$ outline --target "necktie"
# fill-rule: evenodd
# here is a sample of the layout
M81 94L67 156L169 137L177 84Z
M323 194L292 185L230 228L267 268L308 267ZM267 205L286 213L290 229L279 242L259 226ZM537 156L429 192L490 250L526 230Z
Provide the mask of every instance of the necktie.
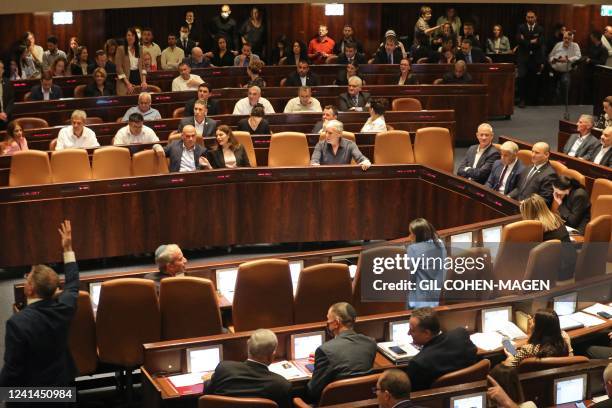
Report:
M499 180L495 187L495 190L498 190L501 186L503 182L506 171L508 167L509 166L504 166L504 167Z
M186 50L187 46L187 40L183 40L183 48L185 48Z
M471 54L467 54L466 57L466 62L468 63L472 63Z
M358 105L358 98L359 97L355 96L351 99L353 99L353 103L355 107L356 106Z
M388 60L390 64L393 64L393 54L388 54Z
M530 180L536 172L538 167L534 166L533 167L528 174L523 185L523 189L524 188L528 185Z

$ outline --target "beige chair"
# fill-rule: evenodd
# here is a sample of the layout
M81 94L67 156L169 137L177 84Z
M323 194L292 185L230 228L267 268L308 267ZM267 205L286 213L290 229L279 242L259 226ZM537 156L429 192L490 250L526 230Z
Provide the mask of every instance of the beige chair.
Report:
M278 408L277 403L271 400L262 398L231 397L215 395L204 395L198 399L198 408L272 408Z
M346 404L357 401L371 399L373 396L372 390L376 385L381 374L373 374L369 375L339 380L329 383L323 390L318 405L319 407L340 404ZM294 398L294 407L303 408L310 407L300 398Z
M74 97L77 98L84 98L85 96L85 90L87 86L86 84L80 84L82 85L77 85L74 89Z
M374 149L374 164L410 164L415 162L414 157L413 149L409 133L405 131L387 131L376 134Z
M11 160L9 178L9 186L13 187L29 185L45 184L52 183L52 173L49 158L47 152L35 150L29 150L25 151L19 151L12 155Z
M558 175L563 175L567 168L564 164L556 160L549 160L550 165L551 165L557 174ZM531 166L531 161L530 164Z
M413 98L397 98L392 101L392 111L418 111L422 110L422 105L419 99Z
M533 164L532 159L532 152L529 150L522 149L517 152L517 156L519 160L523 163L523 165L528 167L532 165Z
M47 121L43 119L35 117L21 117L14 120L25 130L44 128L50 127Z
M567 168L562 171L562 173L556 173L562 175L563 175L572 179L576 180L581 186L585 187L586 185L586 177L577 171L572 169Z
M299 166L308 166L310 162L310 157L306 135L298 132L282 132L271 135L268 157L268 167Z
M182 118L184 117L185 109L184 107L181 107L174 109L172 114L172 118Z
M598 217L602 215L612 215L612 194L610 195L600 195L594 203L591 209L591 216L593 219Z
M592 206L594 206L597 200L600 195L612 195L612 180L609 180L601 178L597 178L594 182L591 191L590 201Z
M98 361L96 339L96 328L90 295L85 291L79 291L76 310L70 326L68 341L70 351L78 371L79 376L89 375L95 373Z
M89 180L93 177L88 154L86 149L67 149L59 151L53 151L51 158L51 165L53 182L58 183Z
M530 251L524 275L522 281L535 280L543 280L555 283L559 278L559 272L561 264L562 243L558 240L550 240L541 243L536 246ZM569 248L564 249L568 250Z
M132 176L141 176L163 174L167 174L168 172L167 162L164 157L160 157L152 148L135 153L132 157Z
M420 164L452 173L454 168L453 147L450 133L447 128L433 127L425 127L417 130L414 146L414 154L415 162Z
M435 380L432 384L430 388L446 387L456 385L479 381L485 381L491 365L490 360L484 359L468 367L445 374Z
M93 155L92 166L92 178L95 179L122 178L131 176L131 167L132 167L129 149L125 147L107 146L95 150Z
M257 161L254 147L253 142L251 136L248 132L244 131L232 131L233 134L241 145L243 145L247 154L251 167L257 167Z
M588 358L584 356L569 356L567 357L551 357L539 358L531 357L523 359L518 366L519 373L523 373L539 371L567 366L589 362Z
M600 215L589 222L585 228L584 241L582 248L579 252L576 262L574 277L576 282L598 276L602 276L606 274L606 264L612 228L612 216L608 215Z

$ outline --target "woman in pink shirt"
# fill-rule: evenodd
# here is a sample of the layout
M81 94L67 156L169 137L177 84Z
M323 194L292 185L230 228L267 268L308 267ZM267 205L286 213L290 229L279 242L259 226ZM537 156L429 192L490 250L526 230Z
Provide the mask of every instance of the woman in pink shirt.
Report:
M28 146L27 141L25 138L23 129L17 121L13 121L8 124L6 140L0 145L0 150L3 154L7 155L14 154L15 152L28 150Z

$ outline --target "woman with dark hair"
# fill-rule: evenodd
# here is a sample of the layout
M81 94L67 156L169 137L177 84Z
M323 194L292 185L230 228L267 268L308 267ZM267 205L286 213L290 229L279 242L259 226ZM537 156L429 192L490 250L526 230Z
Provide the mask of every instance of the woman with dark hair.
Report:
M441 46L443 42L451 40L456 44L457 42L457 37L450 23L447 22L442 24L441 28L434 36L432 40L432 45L437 46Z
M612 96L607 96L602 103L603 110L596 123L595 127L602 130L608 127L612 126Z
M286 59L280 64L285 65L295 65L297 66L300 60L307 60L310 64L310 60L308 57L307 50L307 46L302 42L296 39L292 44L291 51L287 52Z
M7 155L13 154L19 151L25 151L29 150L26 138L25 138L23 129L20 124L16 121L11 121L8 125L6 131L6 138L4 142L0 143L0 154Z
M78 38L74 36L70 38L69 43L69 48L67 53L67 57L68 65L74 64L77 61L76 56L80 43Z
M251 167L245 148L241 145L233 134L231 128L226 125L221 125L216 130L216 143L212 149L206 152L206 158L204 161L204 167L210 169L226 168L247 167Z
M435 228L430 222L423 218L418 218L409 223L409 240L411 243L407 248L407 256L415 261L416 268L410 270L411 277L410 278L416 285L416 289L409 292L409 296L407 304L408 308L432 307L439 306L440 290L425 290L420 288L420 281L436 281L439 288L441 288L445 279L446 271L444 267L444 263L446 256L446 250L443 242L439 237ZM409 258L408 262L413 263Z
M529 321L529 338L526 344L520 346L514 356L504 349L507 357L503 364L512 367L518 367L521 361L530 357L542 358L549 357L558 357L573 356L573 351L569 337L566 332L561 330L558 315L554 310L540 309L536 313Z
M249 76L249 80L243 87L249 88L252 86L257 86L261 88L266 87L266 81L260 76L264 65L261 60L254 60L249 63L247 70L247 75Z
M237 130L249 132L251 134L255 134L259 135L264 134L269 134L271 133L268 122L265 118L264 120L265 111L262 104L258 103L252 108L250 116L246 118L239 121L237 126Z
M343 86L348 86L348 79L354 76L360 76L359 69L359 65L355 62L349 63L343 68L339 70L337 77L334 82L334 85ZM362 84L365 85L365 81L362 81Z
M52 76L57 77L65 76L69 75L67 70L68 66L67 60L62 55L54 60L51 66L51 72Z
M370 103L369 110L370 116L362 127L361 132L374 132L378 133L387 130L384 114L386 110L387 103L386 99L377 98L371 100Z
M115 58L116 52L118 45L116 40L112 39L108 39L105 43L104 48L105 53L107 57L107 60L112 63L115 64Z
M227 48L227 39L223 36L218 36L216 43L216 48L214 52L209 52L205 55L211 60L211 64L216 67L229 66L234 66L234 56L232 52Z
M529 408L536 408L536 405L531 401L525 402L523 390L518 375L518 371L515 367L510 367L504 364L498 364L489 372L488 380L490 386L487 391L488 402L487 406L491 408L496 407L506 408L506 407Z
M71 75L88 75L89 57L88 50L86 46L81 46L77 48L76 57L76 62L70 65L70 69Z
M501 25L497 24L493 26L493 36L494 37L487 39L487 45L486 52L493 54L499 54L510 53L511 51L510 43L507 37L503 33L503 29Z
M103 68L99 67L94 70L93 75L93 80L85 89L85 96L87 97L110 96L115 95L115 90L107 80L107 71Z
M272 51L270 61L272 65L278 65L281 59L286 57L289 52L289 43L287 38L284 34L277 37L275 42L275 46Z
M566 176L559 176L553 183L553 207L557 207L557 211L566 226L576 229L580 234L584 234L586 226L590 219L590 207L591 209L589 194L577 181Z
M243 44L247 43L251 44L253 53L262 57L264 57L266 36L265 25L263 21L263 16L260 8L254 5L251 9L249 18L245 21L239 31Z
M400 69L400 74L397 81L397 85L418 85L419 83L417 79L411 73L411 64L409 58L402 58L399 65Z
M125 44L116 48L115 62L117 69L117 79L116 90L118 95L133 94L135 86L141 86L141 89L146 89L146 74L143 68L143 61L140 54L140 47L136 30L133 26L126 30Z

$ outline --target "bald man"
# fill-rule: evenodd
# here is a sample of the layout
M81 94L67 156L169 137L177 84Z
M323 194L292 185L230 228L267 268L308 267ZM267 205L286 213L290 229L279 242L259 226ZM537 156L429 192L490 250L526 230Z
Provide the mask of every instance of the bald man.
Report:
M491 172L492 167L496 160L500 160L500 154L493 145L493 140L494 134L492 126L487 123L483 123L478 128L476 135L479 144L470 146L464 158L459 165L457 172L458 175L481 184L486 182Z
M550 148L548 144L544 142L536 142L532 148L532 165L523 170L520 176L516 187L510 192L509 196L514 199L519 200L523 200L529 197L534 193L540 195L546 202L550 208L553 196L553 189L552 184L557 177L557 174L550 164L549 161Z
M205 166L205 158L203 157L206 152L206 148L196 143L196 128L192 125L186 125L182 128L181 135L181 139L168 144L164 147L158 144L153 145L153 149L161 156L170 157L169 172L184 172L200 170Z

